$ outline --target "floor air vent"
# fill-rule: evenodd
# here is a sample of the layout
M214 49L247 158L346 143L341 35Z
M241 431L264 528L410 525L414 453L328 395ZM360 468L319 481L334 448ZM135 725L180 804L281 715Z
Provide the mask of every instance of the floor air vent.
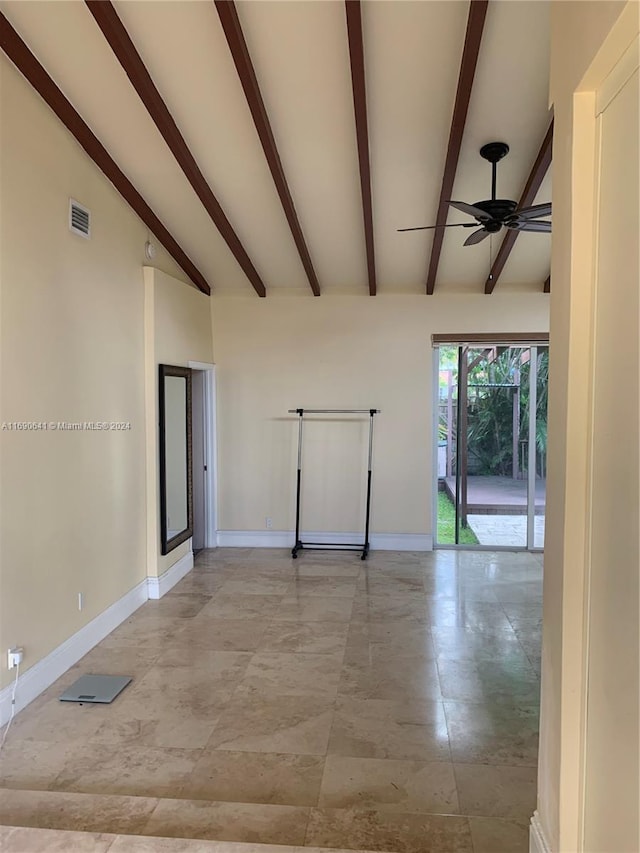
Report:
M70 199L69 208L69 227L71 231L87 239L90 237L90 211L73 199Z

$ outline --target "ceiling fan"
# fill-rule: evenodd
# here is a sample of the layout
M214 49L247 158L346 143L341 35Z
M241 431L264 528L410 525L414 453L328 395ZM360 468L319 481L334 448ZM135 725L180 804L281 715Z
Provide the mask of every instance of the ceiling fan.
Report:
M518 209L515 201L504 199L496 199L497 164L509 151L509 146L503 142L491 142L481 147L480 155L492 164L492 182L491 199L470 204L457 201L447 201L449 205L475 218L476 222L422 226L398 229L401 232L439 228L458 227L472 228L482 226L468 237L464 244L466 246L479 243L490 235L498 232L504 227L514 230L551 233L551 222L539 220L538 217L551 216L552 208L551 202Z

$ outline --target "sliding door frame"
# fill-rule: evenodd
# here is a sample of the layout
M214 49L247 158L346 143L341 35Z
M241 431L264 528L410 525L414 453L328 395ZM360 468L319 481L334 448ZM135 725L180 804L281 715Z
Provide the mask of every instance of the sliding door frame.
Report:
M434 549L502 551L527 551L537 553L543 552L543 546L535 546L536 427L537 407L538 346L549 347L549 332L544 332L532 333L480 333L432 334L433 370L433 426L432 457L433 461L432 506L433 544ZM527 532L525 545L483 545L451 544L438 542L438 479L439 389L440 345L463 347L484 346L488 344L528 348L530 353L529 398L527 497ZM459 501L456 499L456 531L458 527ZM458 464L456 464L456 483L459 477ZM456 449L458 446L458 438L456 434ZM460 399L459 388L456 399ZM456 497L459 489L456 485ZM458 358L458 371L460 362Z

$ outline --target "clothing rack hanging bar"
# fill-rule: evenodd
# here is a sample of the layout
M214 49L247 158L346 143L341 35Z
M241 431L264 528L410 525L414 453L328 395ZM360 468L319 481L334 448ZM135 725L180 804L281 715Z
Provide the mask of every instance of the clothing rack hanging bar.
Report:
M328 413L335 414L365 414L369 415L372 413L377 414L382 411L378 409L290 409L287 413L298 414L324 414Z
M380 410L375 408L365 409L308 409L298 408L287 410L292 414L297 414L299 418L298 431L298 445L296 487L296 520L295 543L291 553L293 559L297 559L298 553L302 549L314 550L351 551L362 550L361 559L366 560L369 550L369 527L371 499L373 435L374 415L379 414ZM363 544L355 543L333 543L301 542L300 534L301 486L302 463L303 419L305 414L367 414L369 419L368 462L364 540Z

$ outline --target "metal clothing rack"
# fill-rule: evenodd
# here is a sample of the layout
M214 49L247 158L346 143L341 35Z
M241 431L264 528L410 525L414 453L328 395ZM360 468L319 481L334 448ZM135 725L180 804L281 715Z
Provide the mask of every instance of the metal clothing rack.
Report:
M366 560L369 550L369 528L371 493L372 468L373 424L374 415L379 414L381 410L375 409L308 409L298 408L289 410L287 412L299 415L298 442L297 479L296 490L296 521L295 544L292 550L292 558L296 559L299 551L303 549L314 550L340 550L349 551L362 550L361 560ZM364 543L330 543L302 542L300 538L301 471L303 428L303 419L305 414L369 414L369 439L367 485Z

